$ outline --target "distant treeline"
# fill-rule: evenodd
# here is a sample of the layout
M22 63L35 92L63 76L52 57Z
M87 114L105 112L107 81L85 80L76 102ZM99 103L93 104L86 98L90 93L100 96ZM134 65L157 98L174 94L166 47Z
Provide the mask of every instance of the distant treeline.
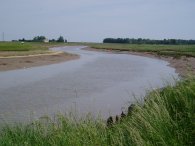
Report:
M144 39L140 38L136 39L132 38L105 38L103 41L103 43L115 43L130 44L161 44L176 45L194 44L195 44L195 40L191 40L175 39L170 39L158 40Z
M60 37L56 39L52 39L50 40L48 39L44 36L38 36L34 37L32 40L28 40L24 38L17 40L11 40L13 41L28 42L63 42L67 43L67 40L62 37L64 36L60 36Z

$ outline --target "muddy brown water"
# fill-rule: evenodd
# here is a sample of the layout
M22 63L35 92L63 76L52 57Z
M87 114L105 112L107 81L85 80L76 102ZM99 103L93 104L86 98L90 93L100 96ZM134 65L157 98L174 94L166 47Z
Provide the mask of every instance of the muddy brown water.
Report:
M178 78L174 68L169 67L167 62L161 60L138 56L123 54L115 54L82 50L86 46L76 46L72 47L51 48L54 50L60 50L80 55L80 59L57 64L50 65L17 70L0 72L0 123L4 122L9 123L29 121L34 120L44 115L53 115L59 113L73 113L80 117L84 116L89 113L93 116L101 115L102 118L106 118L111 115L115 115L120 114L122 110L125 110L129 104L133 103L137 100L142 100L148 90L165 87L167 80L170 84L175 82L173 78Z

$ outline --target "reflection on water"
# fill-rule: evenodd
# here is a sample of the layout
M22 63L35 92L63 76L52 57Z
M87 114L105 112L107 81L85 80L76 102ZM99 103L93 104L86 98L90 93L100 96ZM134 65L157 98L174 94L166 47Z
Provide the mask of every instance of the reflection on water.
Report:
M89 113L93 115L101 114L103 118L113 115L120 114L122 109L130 103L135 102L134 95L140 98L144 96L147 89L160 88L164 86L165 81L173 82L173 77L178 78L173 68L169 67L167 62L160 60L137 56L122 54L113 54L81 50L81 45L76 47L52 48L55 50L63 50L72 53L78 54L82 57L78 60L74 60L67 62L57 64L12 71L0 72L0 121L13 122L24 121L38 117L44 114L52 115L59 112L65 113L66 112L73 112L76 110L79 116Z

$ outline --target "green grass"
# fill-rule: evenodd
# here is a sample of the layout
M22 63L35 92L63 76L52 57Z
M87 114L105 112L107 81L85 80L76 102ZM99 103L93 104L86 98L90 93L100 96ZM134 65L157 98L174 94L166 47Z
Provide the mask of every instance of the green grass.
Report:
M28 42L23 43L19 42L0 42L0 51L28 51L43 50L48 50L48 48L58 46L62 46L66 44L64 43L44 43Z
M181 56L195 57L195 45L158 45L138 44L122 44L98 43L84 43L82 44L87 45L93 48L99 49L103 49L115 51L125 51L142 52L149 52L154 53L159 55L172 56L176 57Z
M49 50L48 49L53 47L64 46L68 44L63 43L44 43L28 42L23 43L19 42L0 42L0 56L7 56L24 55L41 54L48 53Z
M0 42L0 53L3 52L13 52L20 55L21 54L26 54L26 53L30 54L34 54L42 52L43 53L46 51L48 51L48 48L60 46L64 46L71 45L69 46L76 45L85 45L93 48L106 50L119 51L124 51L143 52L149 52L154 53L160 55L177 57L184 56L191 57L195 57L195 45L155 45L139 44L141 45L133 44L119 44L99 43L40 43L30 42L26 42L23 44L19 42Z
M136 104L132 112L120 122L108 128L103 120L94 120L90 118L87 118L77 122L70 118L66 118L65 116L58 116L55 121L48 118L27 125L9 126L4 127L4 128L0 134L0 145L4 146L15 145L21 146L22 145L55 146L59 145L72 146L111 146L126 146L130 145L135 146L188 146L195 145L194 136L195 138L195 78L191 78L178 82L175 87L169 86L161 91L154 91L147 96L144 104Z

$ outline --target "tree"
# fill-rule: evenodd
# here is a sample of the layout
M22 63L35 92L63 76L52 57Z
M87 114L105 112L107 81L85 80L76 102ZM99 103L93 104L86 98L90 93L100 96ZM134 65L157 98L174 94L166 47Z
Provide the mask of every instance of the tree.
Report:
M47 38L44 36L37 36L33 38L33 41L36 42L42 42Z
M171 39L157 40L138 38L139 39L129 38L105 38L103 41L103 43L115 43L130 44L158 44L173 45L177 45L188 44L190 45L195 44L195 40L187 40L175 39Z
M50 42L56 42L56 40L55 39L51 39L51 40L48 41Z
M21 41L25 42L27 40L24 38L18 40Z
M64 42L64 40L63 36L60 36L57 40L57 42Z

